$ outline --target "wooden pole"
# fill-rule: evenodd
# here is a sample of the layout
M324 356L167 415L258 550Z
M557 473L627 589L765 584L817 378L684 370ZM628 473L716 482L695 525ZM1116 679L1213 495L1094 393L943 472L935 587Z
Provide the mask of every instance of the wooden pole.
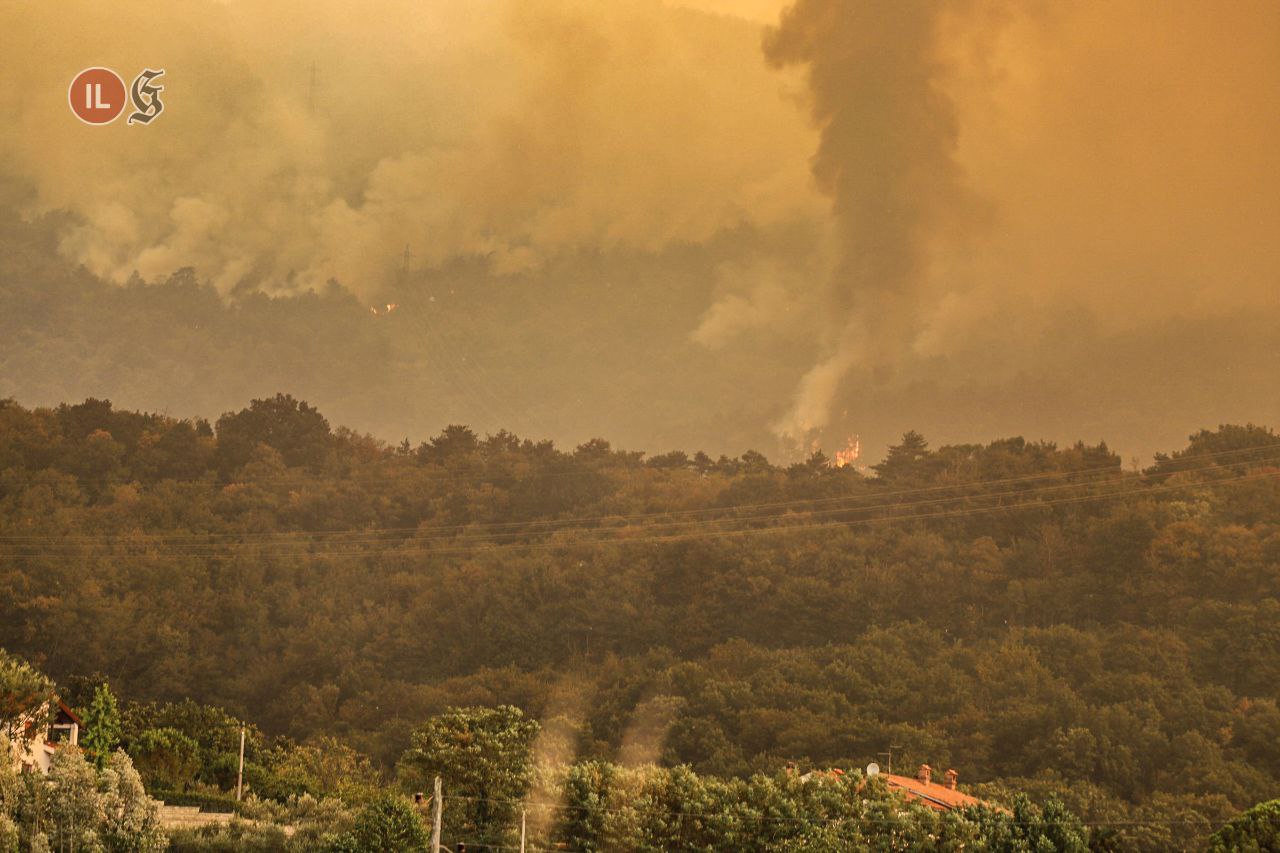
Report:
M520 836L520 853L526 853L526 810L522 809L521 815Z
M431 853L438 853L440 847L442 824L442 792L441 779L437 776L434 780L433 803L433 819L431 843Z
M236 798L238 802L242 799L244 760L245 742L245 728L242 724L240 735L239 758L239 763L237 779Z

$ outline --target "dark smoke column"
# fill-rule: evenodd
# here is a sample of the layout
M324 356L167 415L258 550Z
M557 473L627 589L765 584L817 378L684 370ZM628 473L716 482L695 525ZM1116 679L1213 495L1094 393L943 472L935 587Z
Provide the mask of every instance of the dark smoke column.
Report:
M949 4L932 0L799 0L764 37L765 57L777 67L799 64L807 67L813 120L822 133L812 170L821 190L832 198L839 256L827 297L830 309L824 321L829 354L805 375L790 414L775 428L793 439L826 425L838 385L852 368L891 369L919 332L930 242L942 226L954 223L965 201L954 156L958 137L956 110L937 85L944 71L937 49L939 19Z

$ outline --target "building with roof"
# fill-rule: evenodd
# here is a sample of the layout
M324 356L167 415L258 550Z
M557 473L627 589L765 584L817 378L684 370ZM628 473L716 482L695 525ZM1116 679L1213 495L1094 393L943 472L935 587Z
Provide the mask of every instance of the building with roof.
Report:
M868 768L870 777L882 780L890 790L899 793L909 802L915 802L941 812L978 805L1004 811L1002 807L987 802L962 792L958 788L958 773L953 768L945 771L942 784L933 781L933 769L927 764L921 764L915 777L902 776L889 773L881 773L875 765ZM830 782L843 779L846 775L842 769L834 768L827 770L814 770L799 776L800 781ZM788 774L796 774L795 765L787 765Z
M927 764L922 764L915 777L910 777L884 773L878 775L891 790L899 792L909 801L918 802L937 811L946 811L978 805L990 805L982 801L958 790L958 774L953 768L945 771L943 784L939 784L933 781L932 768Z
M51 768L54 754L62 744L78 745L80 733L84 723L73 710L59 699L53 714L47 717L44 713L27 715L16 729L22 733L11 742L10 748L12 765L22 772L33 772L48 773Z

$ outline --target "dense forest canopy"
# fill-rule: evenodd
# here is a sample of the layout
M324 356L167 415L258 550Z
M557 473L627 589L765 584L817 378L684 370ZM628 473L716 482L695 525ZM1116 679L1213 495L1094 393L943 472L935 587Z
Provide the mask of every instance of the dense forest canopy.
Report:
M1088 821L1186 821L1202 838L1229 816L1280 791L1280 438L1251 424L1201 431L1142 471L1127 467L1105 444L1062 447L1017 438L936 448L909 432L873 470L833 466L821 455L783 467L752 451L734 458L675 452L648 457L595 439L570 450L503 432L482 436L455 424L419 446L390 444L338 427L306 403L278 394L210 422L119 410L103 399L39 410L0 404L0 646L36 662L63 685L102 672L133 702L198 700L300 741L334 736L389 768L405 750L414 727L449 706L513 704L559 733L571 758L662 762L731 778L798 765L861 767L892 746L895 761L957 767L964 783L1056 793Z

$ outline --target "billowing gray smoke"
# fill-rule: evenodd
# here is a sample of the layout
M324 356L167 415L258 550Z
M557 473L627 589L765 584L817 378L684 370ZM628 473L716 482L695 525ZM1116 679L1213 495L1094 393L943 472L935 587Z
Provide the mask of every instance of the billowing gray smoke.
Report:
M758 53L758 25L671 8L658 0L537 0L476 0L467 4L382 0L355 14L349 3L321 0L301 6L284 0L194 0L179 7L70 1L56 8L38 5L0 10L0 48L7 83L0 92L0 177L18 178L34 189L27 214L60 208L77 214L83 225L63 235L62 254L119 284L136 272L150 282L189 265L225 293L246 283L272 293L322 289L330 277L369 300L396 277L408 244L418 265L438 265L460 255L488 257L497 276L534 268L549 255L581 249L660 249L672 243L702 241L744 220L767 225L809 212L817 199L805 183L804 152L813 142ZM66 86L78 70L92 64L114 67L128 77L144 66L166 68L165 115L149 127L83 126L67 111Z
M340 422L390 438L427 437L449 422L578 442L599 435L631 448L777 452L820 439L830 453L857 432L871 460L909 427L940 443L1015 434L1063 441L1104 438L1135 453L1177 447L1189 431L1224 421L1280 421L1280 375L1274 367L1280 234L1280 5L1273 0L1183 4L1159 0L797 0L667 0L369 0L357 15L341 0L225 0L149 3L0 3L0 394L33 405L107 396L119 405L214 417L255 397L290 390ZM100 63L130 76L143 67L165 67L166 113L152 125L87 127L67 109L67 84L80 69ZM133 274L157 283L185 266L216 289L129 287Z
M822 131L812 170L821 189L831 197L836 227L836 265L828 297L828 355L805 375L791 412L778 426L781 433L797 437L826 426L837 385L853 365L889 370L920 331L930 243L944 225L954 224L966 201L955 156L958 138L956 107L938 84L943 67L937 45L943 0L799 0L765 37L767 59L779 66L802 64L808 68L813 120Z
M811 169L833 212L832 276L809 324L824 333L822 356L804 374L789 410L774 427L791 438L863 428L886 399L914 399L928 422L950 421L936 389L971 384L1005 386L997 400L1013 431L1026 430L1033 408L1011 388L1058 361L1065 372L1079 335L1147 336L1147 325L1223 316L1243 308L1272 314L1280 248L1272 233L1280 224L1280 162L1264 141L1279 131L1280 9L1275 3L1171 4L1149 0L1047 4L981 0L797 0L765 36L765 55L776 67L798 67L808 74L810 118L822 136ZM1189 390L1179 385L1169 403L1185 402ZM1223 364L1244 350L1224 345ZM1125 421L1107 415L1089 425Z

